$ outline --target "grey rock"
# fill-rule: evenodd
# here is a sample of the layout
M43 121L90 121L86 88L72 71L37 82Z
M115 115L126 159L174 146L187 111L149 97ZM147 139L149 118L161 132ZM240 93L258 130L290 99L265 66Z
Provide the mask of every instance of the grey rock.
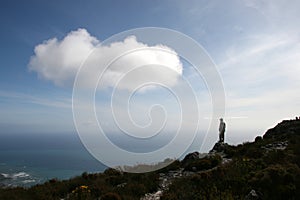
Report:
M245 200L260 200L261 199L261 195L259 195L253 188L245 198Z

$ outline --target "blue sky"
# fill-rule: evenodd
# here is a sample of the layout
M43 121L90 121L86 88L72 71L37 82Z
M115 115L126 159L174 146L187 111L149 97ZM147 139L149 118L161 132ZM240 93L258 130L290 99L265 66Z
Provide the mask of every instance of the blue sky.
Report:
M181 32L191 37L201 44L215 62L223 80L226 97L226 112L225 119L232 134L229 138L232 142L250 140L282 119L291 118L300 114L300 52L300 15L298 11L300 7L299 1L289 1L277 0L273 1L259 0L225 1L118 1L24 1L0 1L0 20L1 24L0 41L1 64L0 71L0 133L11 132L74 132L71 104L72 87L55 84L54 80L47 80L35 70L30 70L30 58L35 55L35 47L52 38L57 38L58 44L72 32L83 29L91 36L101 42L114 34L134 28L147 27L160 27L173 29ZM189 76L195 88L202 88L201 84L197 85L198 77L192 76L194 72L190 71L184 75ZM184 65L183 69L184 73L188 71L188 67ZM244 130L248 130L247 134L239 134ZM99 93L100 99L106 99Z

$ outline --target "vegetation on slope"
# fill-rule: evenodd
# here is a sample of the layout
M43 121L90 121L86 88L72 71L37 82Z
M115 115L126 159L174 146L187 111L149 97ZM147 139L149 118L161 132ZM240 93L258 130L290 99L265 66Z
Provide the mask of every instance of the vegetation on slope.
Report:
M139 199L147 193L153 193L159 189L159 175L174 170L183 169L187 172L191 172L189 176L176 177L168 187L162 194L161 199L165 200L230 199L299 199L300 197L300 126L300 120L289 120L280 123L272 129L268 130L266 134L262 137L258 136L254 142L250 142L235 146L224 144L215 146L212 152L207 156L201 159L196 152L188 155L181 161L177 161L165 168L155 172L140 174L123 173L113 169L107 169L104 173L92 174L83 173L82 175L68 180L61 181L53 179L43 184L34 186L30 188L4 188L0 189L0 199L10 199L8 200L21 199L74 199L79 200L88 199L100 199L104 200L108 199L112 200L117 199L129 200Z
M300 120L290 120L288 121L283 121L274 128L267 131L263 138L259 136L251 143L247 143L236 146L224 145L222 150L231 161L225 164L219 166L214 170L200 172L190 176L175 180L169 188L163 195L161 199L165 200L198 199L300 199L300 170L299 166L300 162ZM252 191L257 195L247 195Z

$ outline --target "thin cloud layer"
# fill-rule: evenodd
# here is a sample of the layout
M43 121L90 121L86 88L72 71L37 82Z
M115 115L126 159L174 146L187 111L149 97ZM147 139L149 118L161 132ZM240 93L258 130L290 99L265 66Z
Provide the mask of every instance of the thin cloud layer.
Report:
M39 77L50 81L59 86L72 86L77 73L81 66L85 65L83 72L85 76L80 80L83 87L94 87L99 77L99 72L105 72L101 78L101 88L115 87L118 82L128 74L132 77L126 82L118 86L118 88L131 90L136 89L137 85L142 77L148 75L143 73L143 70L134 70L140 67L145 67L149 66L147 72L155 76L155 80L163 80L163 83L169 86L175 85L178 80L178 76L182 76L182 64L176 52L168 47L159 44L154 46L150 46L140 42L133 36L127 38L122 41L114 42L107 46L101 45L99 40L91 35L84 29L79 29L69 33L61 40L53 38L43 42L35 47L34 54L31 58L29 64L29 69L36 72ZM168 70L158 70L162 66L173 71L168 72Z

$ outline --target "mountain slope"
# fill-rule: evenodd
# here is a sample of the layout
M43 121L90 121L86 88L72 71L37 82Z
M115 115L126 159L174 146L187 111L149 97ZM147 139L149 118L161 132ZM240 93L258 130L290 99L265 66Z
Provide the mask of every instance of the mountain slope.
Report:
M161 199L254 199L300 199L300 168L300 120L285 120L273 128L267 131L263 137L257 136L255 141L246 143L236 146L232 146L225 144L216 144L211 153L222 155L226 159L231 161L220 165L214 170L206 172L200 172L192 176L175 180L169 188L163 195Z
M92 174L83 173L82 175L68 180L61 181L53 179L43 184L34 186L30 188L4 188L0 189L0 199L7 199L11 200L16 199L32 200L37 199L111 199L111 200L118 199L129 200L142 199L146 200L155 199L171 200L216 199L300 199L300 120L285 120L273 128L268 130L263 136L256 137L254 142L249 142L235 146L225 144L217 143L210 152L204 157L199 156L200 154L196 152L189 154L181 161L176 161L164 169L149 173L139 174L124 173L113 169L108 169L104 173Z

